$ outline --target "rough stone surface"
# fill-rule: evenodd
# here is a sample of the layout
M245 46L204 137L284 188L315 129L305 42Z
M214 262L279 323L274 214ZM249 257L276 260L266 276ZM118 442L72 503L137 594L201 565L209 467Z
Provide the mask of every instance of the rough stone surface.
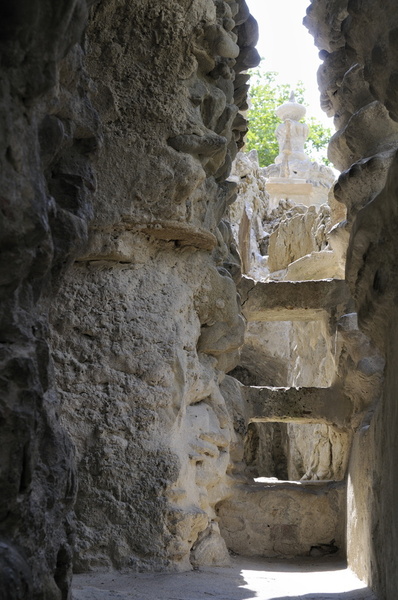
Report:
M263 173L263 169L259 167L257 154L255 150L249 153L239 152L232 165L232 169L229 180L237 185L237 199L228 209L228 215L236 244L242 260L242 271L255 279L261 279L266 268L266 252L264 246L268 245L269 232L264 228L263 217L268 213L269 203L269 194L265 191L266 179Z
M350 237L347 255L347 279L355 301L360 329L376 344L386 359L384 383L380 383L371 414L363 422L354 437L348 476L348 559L353 569L373 586L380 598L388 600L395 598L398 581L396 554L398 535L398 518L396 508L397 481L396 472L398 449L396 432L398 423L396 396L396 320L396 275L397 237L396 233L397 161L398 134L397 129L398 101L397 95L398 15L396 2L349 2L348 1L313 2L308 10L307 25L314 35L324 61L318 73L322 104L329 114L334 116L337 131L331 142L329 153L332 160L342 173L335 187L336 197L346 204ZM361 361L364 369L371 368L372 361Z
M69 600L73 547L76 569L121 567L183 569L207 564L225 564L228 558L217 520L217 511L241 510L238 484L249 499L243 443L250 417L235 379L224 375L236 366L244 329L235 289L240 277L239 248L251 277L265 266L269 239L291 205L284 201L268 221L256 220L246 204L238 241L234 239L226 208L234 201L237 180L228 180L232 161L243 144L248 74L259 58L254 48L258 31L244 0L99 1L69 0L56 4L15 0L0 6L1 251L1 442L0 597L6 600ZM319 72L322 106L334 117L337 129L328 153L341 172L333 196L347 206L347 223L331 200L330 213L312 221L326 226L314 249L303 242L304 257L289 252L280 229L284 260L296 259L273 275L275 280L341 276L348 242L346 277L355 306L346 306L333 327L313 330L336 334L335 353L329 340L323 342L321 377L326 380L333 359L337 381L353 408L353 440L348 473L348 559L351 566L386 600L395 600L398 583L396 565L398 543L397 482L397 259L398 134L397 57L398 13L395 0L313 0L306 22L314 32L323 62ZM282 489L275 484L274 500L286 517L272 522L279 552L306 551L313 538L300 529L300 515L294 508L312 499L309 521L318 510L329 516L314 546L330 545L329 532L342 527L340 483L289 489L285 508L280 503ZM303 476L331 476L322 457L341 440L319 431L319 456ZM257 486L252 489L253 524L260 504L265 524L272 515ZM259 179L257 203L261 211L270 208L264 180ZM273 378L282 377L281 351L273 353ZM297 358L294 380L297 385L311 385L299 380L300 362ZM297 464L281 466L304 474ZM305 327L297 337L302 351Z
M343 427L349 425L351 418L352 408L348 399L343 396L338 388L314 388L308 387L298 388L292 387L286 388L264 387L251 386L243 389L243 393L250 406L249 413L252 421L277 422L315 423L320 422Z
M246 110L247 77L239 74L260 60L254 48L257 27L244 2L174 1L165 5L147 0L132 3L69 1L54 9L37 0L28 6L24 2L4 3L1 9L1 151L2 190L1 207L2 380L1 429L2 450L1 586L1 598L69 598L73 545L76 569L115 566L189 567L189 552L194 543L195 563L226 561L226 551L212 517L228 467L231 430L218 384L224 372L234 366L244 329L233 279L239 279L239 260L223 213L234 197L234 184L225 181L247 126L239 110ZM50 304L52 327L50 349L48 319ZM55 391L53 357L60 394ZM78 486L76 516L72 511Z
M234 551L250 556L286 556L309 555L311 548L321 544L330 545L329 552L333 553L344 546L345 512L345 483L327 483L319 482L301 483L269 481L265 483L259 482L236 487L231 498L221 504L218 510L222 532L228 546Z
M291 353L291 331L293 324L287 321L255 321L246 323L245 342L240 354L239 365L231 373L246 385L254 385L259 386L263 385L280 386L288 385L290 381L291 364L289 360ZM277 345L274 340L278 340Z
M59 5L49 4L43 10L43 3L37 0L28 4L20 2L3 2L0 10L1 100L0 137L1 141L0 164L2 187L0 203L1 287L1 367L0 438L1 442L0 595L2 599L70 598L71 561L73 536L73 507L77 484L72 445L59 420L59 399L54 386L54 373L48 341L48 309L64 271L87 239L87 225L92 212L91 204L95 181L89 158L99 134L97 116L88 96L89 79L83 65L83 50L79 42L86 23L87 2L67 0Z
M321 209L317 210L315 206L310 206L307 210L293 211L299 214L292 215L288 213L281 221L277 229L271 233L269 240L269 254L268 267L271 272L284 269L297 260L313 252L319 252L325 249L327 244L325 232L330 229L330 211L327 205L323 205Z
M75 567L78 571L103 568L186 569L199 564L225 564L229 557L215 520L214 504L226 495L233 428L219 384L227 371L235 367L244 329L234 281L240 277L240 263L227 222L222 220L226 207L234 200L235 183L225 181L244 132L245 90L240 90L239 72L259 62L254 48L256 24L250 17L244 2L174 1L166 6L148 2L99 3L92 7L85 36L86 66L91 76L91 96L101 124L101 144L94 161L99 180L88 243L65 278L51 315L54 357L62 405L62 421L75 442L79 484L76 506L77 526Z
M339 318L345 312L349 299L349 295L347 287L344 281L336 280L326 280L291 282L256 282L246 277L242 277L241 289L243 313L248 321L306 321L322 319L328 312L331 319Z

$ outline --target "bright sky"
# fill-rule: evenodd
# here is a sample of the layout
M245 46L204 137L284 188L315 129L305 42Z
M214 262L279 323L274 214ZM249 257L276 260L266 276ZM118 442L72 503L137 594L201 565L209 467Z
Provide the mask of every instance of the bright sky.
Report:
M278 83L288 83L294 86L298 80L303 81L306 90L305 99L308 104L307 115L315 117L334 132L333 120L328 118L320 108L319 94L316 76L317 70L321 62L318 57L318 49L314 46L313 38L302 23L307 8L310 4L310 0L246 0L251 12L258 22L260 35L257 50L262 58L261 69L265 71L277 71L280 75Z

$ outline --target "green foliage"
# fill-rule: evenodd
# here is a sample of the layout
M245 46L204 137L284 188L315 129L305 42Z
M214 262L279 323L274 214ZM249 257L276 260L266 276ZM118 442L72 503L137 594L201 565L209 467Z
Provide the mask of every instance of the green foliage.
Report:
M251 107L248 113L249 129L246 140L246 150L257 149L260 166L267 166L273 163L279 152L278 145L275 135L275 130L280 121L274 113L276 107L289 100L291 89L290 85L276 83L277 73L271 71L263 73L258 70L252 73L252 81L249 93L250 97ZM326 150L328 142L332 134L330 129L326 128L313 117L306 120L309 127L309 136L305 146L306 151L310 157L320 158L326 164L330 164L326 157ZM300 80L294 88L296 102L306 105L304 98L305 90Z

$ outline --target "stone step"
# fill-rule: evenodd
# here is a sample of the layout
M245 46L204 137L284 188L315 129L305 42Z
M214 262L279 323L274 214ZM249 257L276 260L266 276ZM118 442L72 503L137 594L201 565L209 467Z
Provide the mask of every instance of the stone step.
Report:
M343 427L349 427L353 409L351 401L342 391L339 386L336 385L328 388L308 387L291 387L243 386L242 392L248 404L248 417L251 422L273 422L308 423L321 423Z
M337 319L346 312L350 302L350 295L348 287L344 280L333 279L301 281L255 282L253 279L243 276L240 285L240 290L242 305L242 313L248 321L279 321L318 320L329 316Z
M318 556L323 553L332 553L339 549L345 551L345 520L346 486L345 481L334 482L328 481L306 482L269 481L264 483L256 482L244 484L237 487L229 498L218 505L217 510L221 533L229 549L244 556L290 557L297 556Z

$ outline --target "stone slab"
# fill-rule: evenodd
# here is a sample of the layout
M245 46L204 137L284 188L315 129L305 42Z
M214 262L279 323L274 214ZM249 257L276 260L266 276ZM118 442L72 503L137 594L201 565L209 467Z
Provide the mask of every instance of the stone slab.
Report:
M324 423L329 425L348 426L352 415L352 405L350 401L337 386L327 388L309 387L289 387L245 386L243 391L249 406L249 417L251 421L262 422L320 423Z
M322 319L326 316L338 317L345 313L350 300L349 290L344 280L329 279L313 281L294 281L258 282L243 276L240 289L242 300L242 311L247 321L293 321L302 320L306 321Z

